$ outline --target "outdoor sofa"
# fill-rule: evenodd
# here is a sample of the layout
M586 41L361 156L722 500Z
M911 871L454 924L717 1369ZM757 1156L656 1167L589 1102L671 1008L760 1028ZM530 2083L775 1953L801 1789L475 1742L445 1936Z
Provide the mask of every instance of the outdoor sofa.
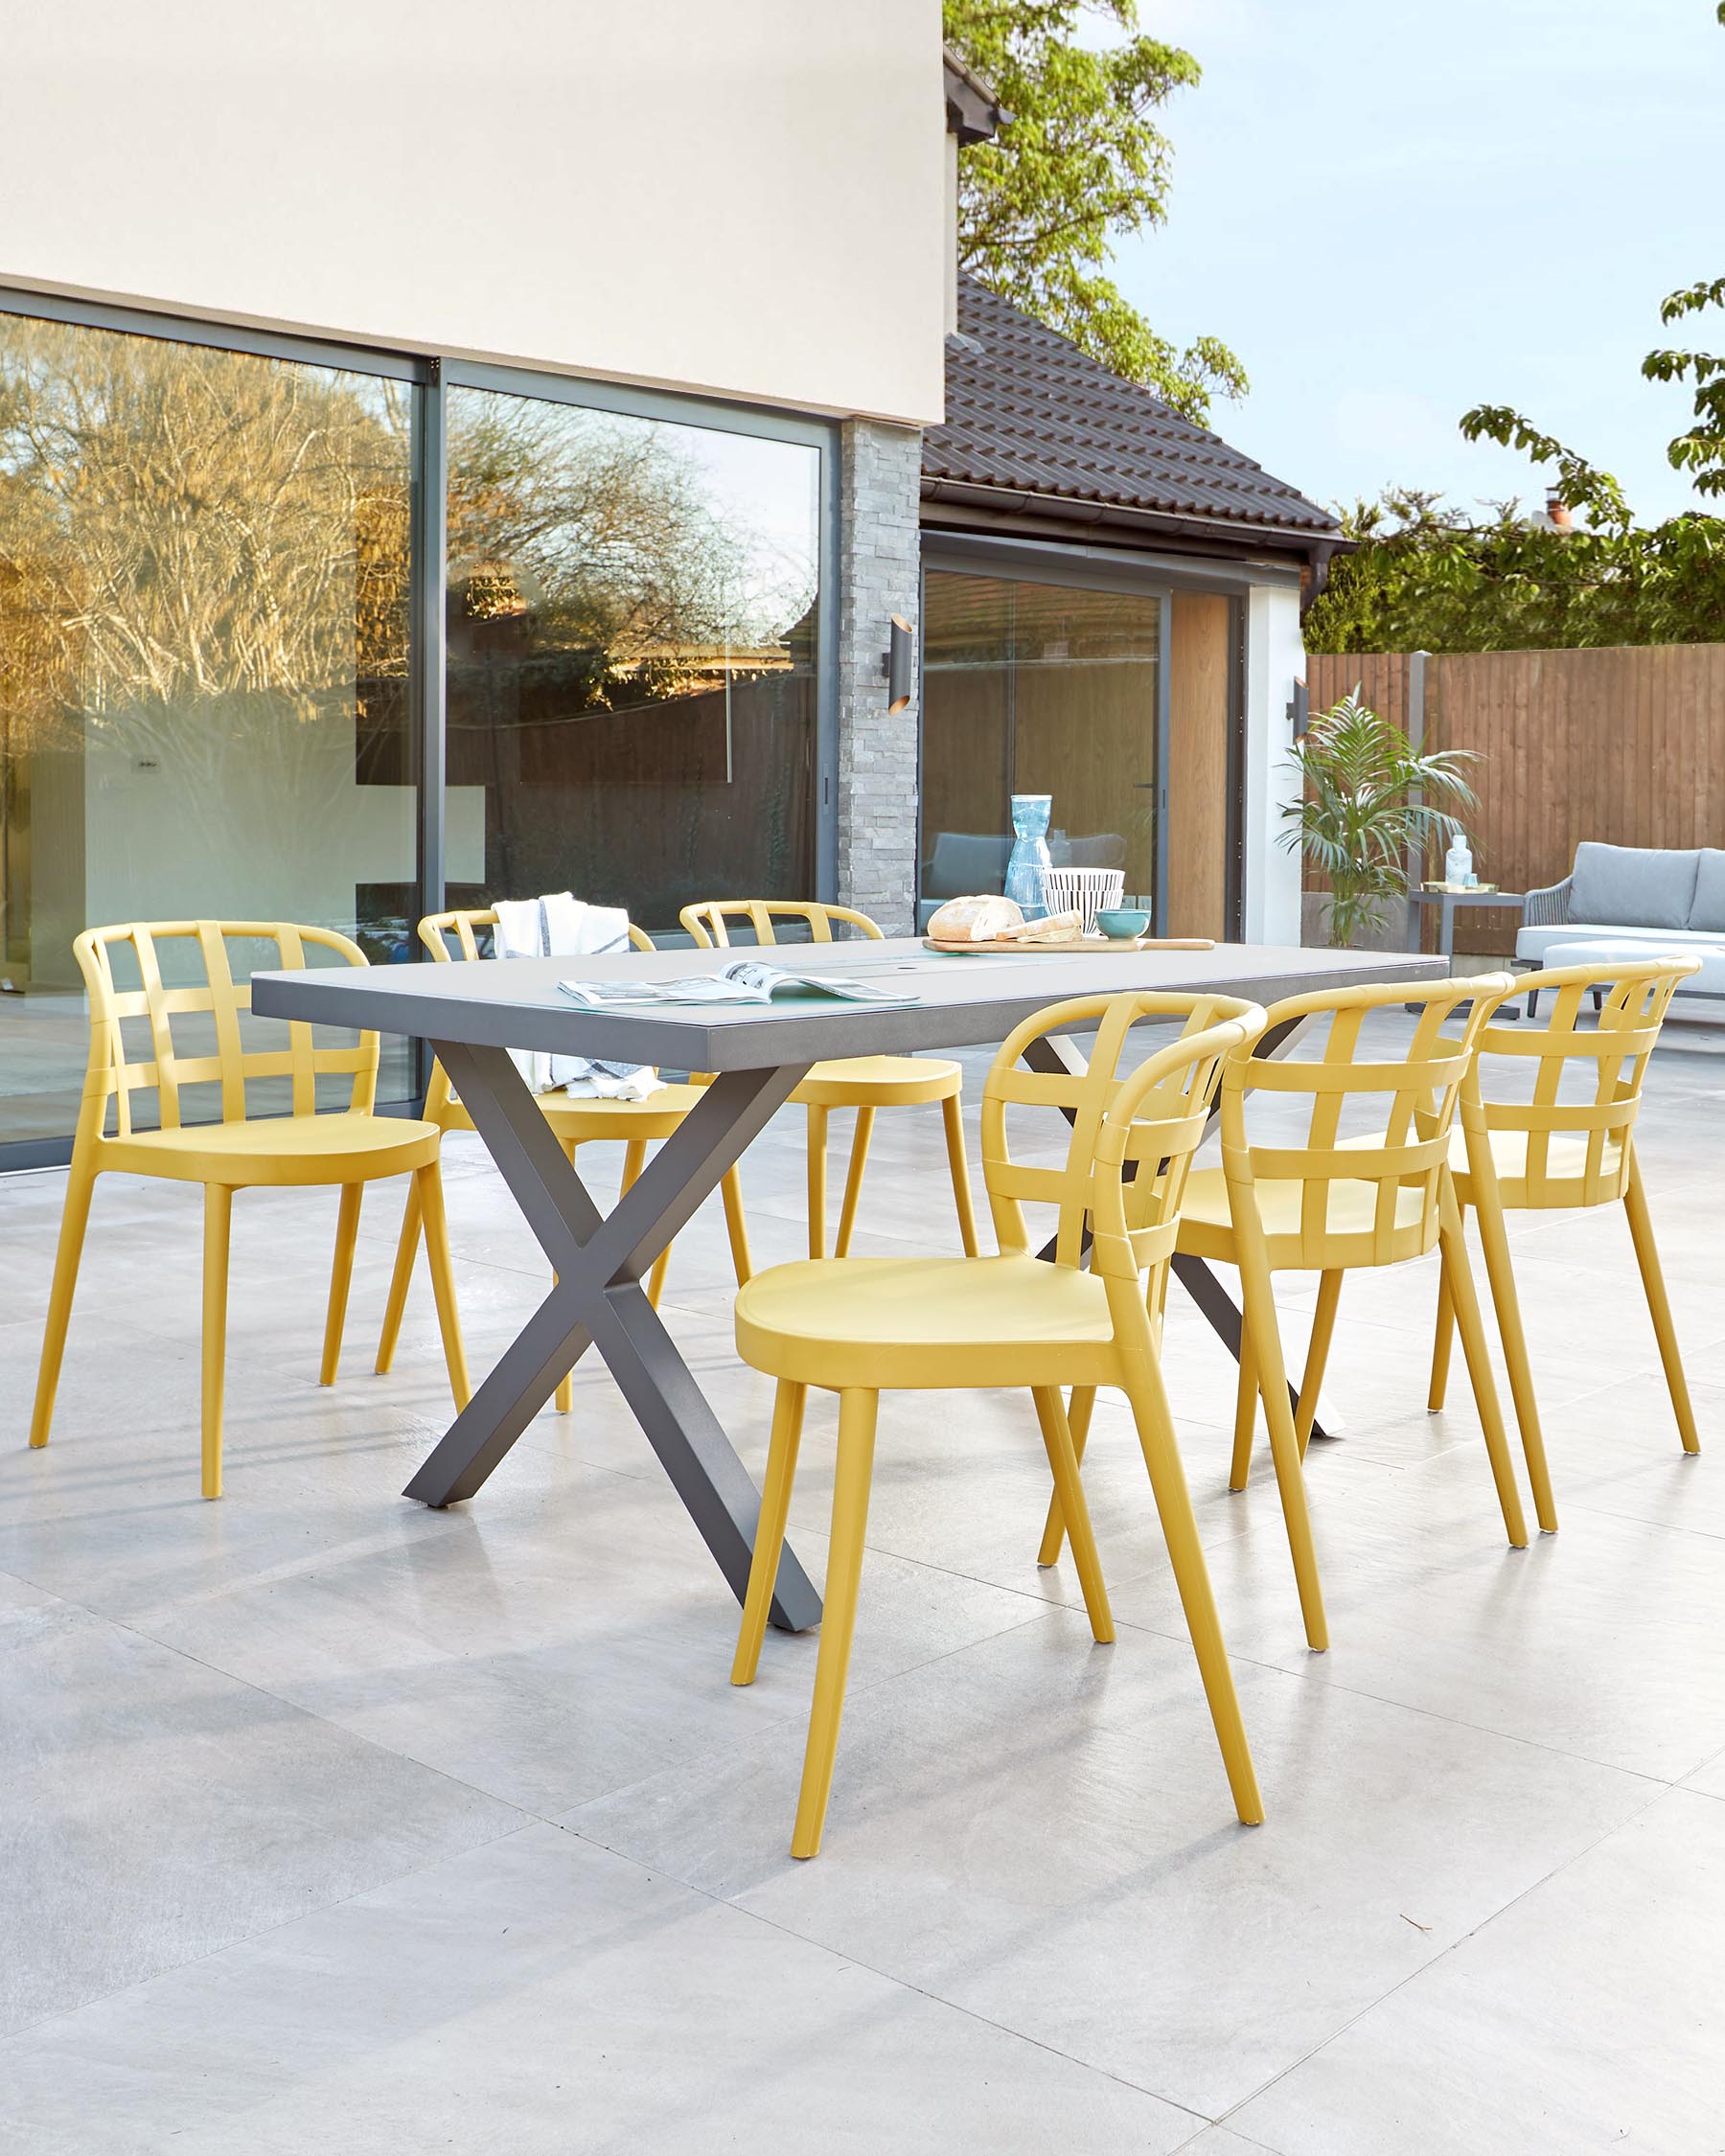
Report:
M1619 952L1642 956L1670 953L1700 958L1700 971L1678 985L1681 995L1725 998L1725 849L1705 848L1687 850L1622 847L1585 840L1577 845L1571 875L1555 885L1527 893L1514 956L1542 968L1604 961Z

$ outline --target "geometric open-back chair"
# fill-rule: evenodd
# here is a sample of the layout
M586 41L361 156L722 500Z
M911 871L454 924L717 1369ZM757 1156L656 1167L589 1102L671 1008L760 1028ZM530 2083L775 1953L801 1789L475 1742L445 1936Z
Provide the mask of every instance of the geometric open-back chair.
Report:
M426 1226L447 1367L458 1410L467 1404L469 1387L456 1314L439 1169L440 1132L434 1123L375 1114L380 1036L368 1032L335 1045L318 1045L311 1024L293 1021L279 1044L246 1046L241 1014L250 1012L251 987L234 979L228 944L273 943L277 953L258 970L299 970L313 950L360 967L368 962L356 943L328 929L283 923L202 921L104 927L80 933L73 947L90 997L91 1043L51 1293L30 1442L47 1443L94 1181L106 1171L202 1183L204 1190L202 1327L202 1493L220 1497L228 1258L233 1193L241 1187L339 1185L341 1196L319 1379L334 1383L364 1183L405 1173ZM350 1077L346 1108L319 1111L318 1079ZM219 1119L184 1121L183 1109L196 1113L204 1096L183 1090L218 1087ZM112 958L126 949L141 986L117 986ZM156 1127L137 1127L133 1095L154 1094ZM126 1037L128 1021L147 1050L135 1057ZM263 1099L247 1100L252 1086L270 1089ZM284 1081L290 1112L277 1112Z
M1226 1059L1219 1106L1222 1167L1193 1172L1178 1234L1180 1250L1240 1269L1243 1322L1230 1488L1246 1487L1258 1400L1267 1419L1310 1644L1323 1645L1318 1578L1304 1507L1288 1502L1313 1424L1346 1272L1399 1264L1440 1250L1444 1281L1459 1318L1472 1386L1508 1541L1524 1548L1527 1531L1462 1233L1450 1162L1451 1136L1459 1099L1486 1017L1512 986L1507 974L1414 984L1363 986L1287 998L1270 1007L1268 1024L1278 1029L1302 1017L1328 1021L1321 1056L1279 1059L1250 1042ZM1298 1403L1291 1411L1272 1284L1275 1272L1317 1272L1321 1282ZM1405 1005L1417 1007L1418 1017L1406 1050L1384 1056L1366 1021ZM1266 1132L1248 1101L1254 1095L1279 1096L1302 1129ZM1471 1006L1457 1034L1440 1030L1463 1003Z
M806 1107L808 1122L808 1227L810 1258L825 1256L827 1127L831 1110L855 1109L856 1120L835 1251L840 1258L848 1255L876 1111L937 1102L941 1105L951 1181L964 1252L975 1257L978 1250L965 1150L960 1101L963 1069L956 1062L916 1055L876 1055L818 1062L791 1093L790 1101ZM866 939L881 940L884 931L866 915L849 908L812 902L742 900L706 902L682 907L679 920L701 949L729 948L729 922L748 923L757 945L776 944L778 922L800 922L812 943L831 943L834 924L849 926Z
M1135 1420L1237 1813L1249 1824L1264 1817L1159 1365L1160 1318L1188 1164L1207 1124L1222 1056L1262 1023L1258 1007L1229 998L1128 993L1060 1003L1019 1025L999 1052L985 1085L982 1111L985 1173L1000 1255L803 1260L759 1273L736 1298L736 1340L743 1361L778 1380L766 1478L731 1682L747 1686L756 1673L785 1531L809 1386L839 1393L839 1432L825 1597L793 1855L811 1858L820 1846L841 1715L866 1528L878 1399L884 1388L1025 1388L1031 1392L1094 1639L1115 1636L1061 1388L1115 1386L1126 1393ZM1008 1150L1004 1112L1011 1103L1065 1110L1072 1121L1059 1167L1015 1162ZM1084 1073L1040 1074L1019 1067L1034 1039L1094 1026L1098 1037ZM1133 1026L1141 1020L1184 1021L1185 1031L1121 1081L1121 1061ZM1052 1262L1034 1256L1024 1201L1054 1203L1060 1219Z
M620 1187L626 1193L642 1171L648 1144L669 1138L702 1096L702 1085L668 1083L645 1099L577 1098L561 1091L539 1094L536 1101L572 1165L577 1148L590 1142L621 1142L626 1148ZM455 909L426 917L419 925L420 940L437 962L476 961L487 955L481 940L497 926L495 909ZM415 1193L409 1189L375 1366L386 1373L393 1361L420 1236L421 1219ZM423 1114L442 1131L472 1131L472 1122L439 1063L433 1066ZM726 1172L721 1186L734 1268L739 1286L749 1278L750 1261L740 1183L734 1167ZM648 1297L657 1307L670 1255L669 1246L652 1268ZM556 1408L566 1413L572 1405L572 1381L566 1373L557 1388ZM633 949L652 952L656 948L647 933L631 924L628 932Z
M1683 1446L1696 1454L1699 1442L1633 1139L1647 1065L1679 981L1699 969L1694 957L1624 958L1520 975L1515 992L1555 998L1545 1026L1487 1024L1461 1094L1459 1128L1451 1138L1451 1161L1459 1204L1476 1213L1540 1525L1550 1532L1557 1523L1504 1222L1508 1210L1569 1210L1622 1204ZM1428 1406L1435 1411L1444 1405L1454 1319L1447 1289L1440 1290ZM1567 1071L1581 1076L1580 1098L1560 1098ZM1579 1021L1588 998L1600 1005L1596 1024L1584 1030ZM1525 1077L1517 1099L1503 1091L1517 1063Z

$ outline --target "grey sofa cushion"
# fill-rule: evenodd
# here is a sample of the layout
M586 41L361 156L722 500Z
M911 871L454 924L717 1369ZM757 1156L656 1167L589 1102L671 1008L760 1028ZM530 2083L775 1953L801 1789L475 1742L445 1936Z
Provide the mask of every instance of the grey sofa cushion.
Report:
M1700 851L1697 877L1689 924L1693 929L1725 934L1725 850L1705 848Z
M1572 922L1607 923L1614 926L1680 929L1689 925L1700 859L1699 851L1630 848L1582 841L1576 848L1569 907Z

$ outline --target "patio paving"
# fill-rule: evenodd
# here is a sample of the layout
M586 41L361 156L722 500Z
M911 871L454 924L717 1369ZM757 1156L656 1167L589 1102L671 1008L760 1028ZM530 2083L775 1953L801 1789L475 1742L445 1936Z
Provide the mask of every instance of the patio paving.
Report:
M51 2152L680 2151L1189 2152L1189 2156L1584 2156L1600 2149L1715 2156L1725 2143L1725 1030L1678 1019L1650 1073L1640 1144L1707 1451L1681 1455L1621 1213L1510 1221L1563 1527L1522 1553L1506 1548L1464 1378L1440 1416L1423 1412L1436 1265L1348 1280L1326 1397L1345 1433L1308 1463L1334 1648L1307 1653L1268 1468L1227 1492L1233 1366L1176 1290L1166 1371L1270 1818L1235 1825L1127 1414L1099 1406L1086 1473L1119 1639L1092 1644L1070 1567L1035 1568L1047 1475L1026 1398L903 1394L885 1401L856 1655L824 1854L802 1866L787 1855L816 1642L770 1633L756 1686L727 1685L737 1610L600 1364L580 1366L571 1416L546 1409L472 1503L433 1514L399 1497L449 1411L423 1270L392 1377L370 1372L401 1198L370 1195L340 1383L314 1385L334 1207L331 1193L257 1193L236 1208L225 1500L198 1499L198 1191L112 1179L100 1185L52 1447L23 1445L63 1176L0 1181L0 2146ZM472 1363L486 1368L539 1296L542 1261L474 1140L447 1147L451 1226ZM734 1359L727 1246L716 1204L678 1243L664 1312L756 1479L764 1461L771 1387ZM954 1242L936 1112L880 1118L857 1248L881 1254ZM783 1115L743 1164L757 1264L801 1254L802 1121ZM812 1573L824 1566L834 1407L814 1399L792 1528ZM1278 1284L1295 1354L1313 1281ZM986 1051L966 1055L973 1167Z

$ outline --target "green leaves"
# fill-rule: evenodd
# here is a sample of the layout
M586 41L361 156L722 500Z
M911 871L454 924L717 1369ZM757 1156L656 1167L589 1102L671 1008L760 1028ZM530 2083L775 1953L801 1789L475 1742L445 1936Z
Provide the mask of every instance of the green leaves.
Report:
M1560 531L1506 503L1483 521L1447 510L1433 495L1396 490L1345 514L1344 528L1359 546L1333 565L1328 586L1307 612L1307 649L1331 652L1526 649L1717 641L1725 624L1725 520L1692 511L1650 528L1636 525L1617 480L1507 406L1482 405L1466 413L1460 425L1468 440L1492 440L1556 470L1555 491L1564 503L1587 513L1590 524ZM1725 356L1666 348L1647 354L1640 370L1645 379L1689 385L1692 424L1668 444L1667 457L1703 497L1725 497ZM1667 324L1725 306L1725 277L1699 282L1666 297L1660 311Z
M1461 767L1479 758L1473 750L1416 752L1402 729L1363 703L1357 689L1312 722L1306 733L1289 751L1303 779L1301 799L1283 808L1282 846L1300 855L1328 880L1331 897L1329 926L1331 945L1344 948L1365 928L1378 924L1389 902L1407 895L1408 860L1434 837L1445 839L1461 827L1453 810L1476 805Z
M1557 493L1569 507L1585 509L1601 524L1626 528L1633 518L1618 480L1553 438L1533 428L1526 419L1506 406L1477 406L1464 415L1459 428L1469 442L1487 438L1514 450L1524 451L1539 464L1558 467Z
M959 248L962 266L1123 377L1146 384L1198 424L1207 423L1212 398L1243 396L1249 383L1238 359L1220 340L1201 336L1183 350L1158 334L1105 274L1115 240L1164 222L1172 149L1152 117L1176 90L1197 84L1202 70L1189 53L1138 32L1137 0L944 0L945 41L994 88L1012 120L997 140L962 149L959 171ZM1084 15L1119 34L1098 49L1073 41Z

